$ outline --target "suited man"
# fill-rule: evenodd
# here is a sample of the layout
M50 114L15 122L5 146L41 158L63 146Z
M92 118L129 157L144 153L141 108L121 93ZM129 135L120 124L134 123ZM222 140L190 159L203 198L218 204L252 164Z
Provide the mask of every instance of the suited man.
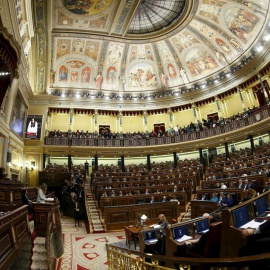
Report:
M220 192L219 201L218 200L218 205L221 206L227 202L227 196L222 192Z
M248 190L249 188L249 186L248 179L245 179L243 188L244 190Z
M257 229L253 229L249 228L242 231L242 237L247 240L247 245L244 247L240 249L239 254L241 256L247 256L259 254L266 253L270 252L270 220L267 220L267 221L260 225ZM268 261L264 261L262 262L258 261L254 264L253 265L249 265L249 269L251 270L260 269L268 269L269 263L269 259Z
M177 192L178 190L177 186L175 185L172 191L173 192Z
M244 189L244 184L242 180L243 179L239 179L238 184L238 188L240 188Z
M203 194L203 195L201 199L202 200L210 200L210 195L207 193Z
M263 188L263 192L270 190L270 177L266 183L266 185L264 189Z
M248 183L249 190L250 189L255 189L255 184L251 181L253 180L249 180Z

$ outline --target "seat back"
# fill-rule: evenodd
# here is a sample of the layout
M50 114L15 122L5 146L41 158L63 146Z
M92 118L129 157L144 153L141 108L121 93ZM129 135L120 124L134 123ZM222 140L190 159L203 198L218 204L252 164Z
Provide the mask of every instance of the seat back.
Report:
M222 223L223 222L220 221L210 224L209 231L207 238L206 244L203 255L206 257L219 257L220 253L221 238L222 228Z
M131 232L128 227L124 226L126 227L124 227L126 238L129 242L132 241L133 241Z

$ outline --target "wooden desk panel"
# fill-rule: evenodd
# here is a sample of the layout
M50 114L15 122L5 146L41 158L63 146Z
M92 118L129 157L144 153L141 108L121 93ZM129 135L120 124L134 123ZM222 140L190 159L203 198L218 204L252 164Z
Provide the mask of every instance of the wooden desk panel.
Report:
M23 206L6 214L0 217L0 269L7 269L11 266L15 259L19 254L26 240L30 238L30 231L28 225L28 217L27 219L28 208L27 206Z
M40 171L39 174L39 185L43 184L41 183L45 183L48 185L46 186L57 187L61 187L64 183L66 179L67 181L70 177L70 173L68 172L46 172Z
M201 200L192 200L191 203L191 217L192 219L197 217L201 217L204 213L211 213L218 209L218 206L216 202L205 201Z
M148 218L148 222L153 223L157 223L159 214L164 214L168 220L177 218L177 206L178 206L177 202L166 202L164 203L140 204L134 205L116 206L108 207L104 207L104 211L106 227L107 230L112 230L123 229L124 226L132 225L139 215L145 214Z
M22 206L22 198L21 189L23 184L22 183L18 181L8 180L2 180L4 181L0 181L0 211L10 211Z
M178 205L178 210L181 211L185 211L185 209L187 202L187 197L186 193L182 192L177 192L173 193L169 193L149 194L145 194L129 196L124 196L106 197L102 197L100 200L100 208L103 214L104 210L104 207L111 206L122 206L127 205L138 204L137 201L141 199L142 203L140 204L148 203L148 199L152 196L154 196L157 203L162 201L162 197L165 196L171 196L172 194L180 197L180 205Z

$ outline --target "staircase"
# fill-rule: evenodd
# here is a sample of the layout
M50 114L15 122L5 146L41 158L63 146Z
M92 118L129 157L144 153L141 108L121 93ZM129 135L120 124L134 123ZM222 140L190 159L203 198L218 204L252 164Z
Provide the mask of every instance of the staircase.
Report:
M94 198L90 185L90 181L87 181L87 183L85 183L85 194L86 194L85 198L86 208L90 229L90 233L101 232L105 232L105 227L100 211L99 212L97 203Z
M30 269L37 270L48 270L47 252L46 251L45 242L46 238L44 237L36 237L34 241L33 252L32 259L32 263ZM18 269L20 269L19 267Z
M30 268L31 262L32 248L32 244L30 236L29 239L27 241L24 245L19 255L13 263L9 270L19 270L17 269L24 270L29 270Z

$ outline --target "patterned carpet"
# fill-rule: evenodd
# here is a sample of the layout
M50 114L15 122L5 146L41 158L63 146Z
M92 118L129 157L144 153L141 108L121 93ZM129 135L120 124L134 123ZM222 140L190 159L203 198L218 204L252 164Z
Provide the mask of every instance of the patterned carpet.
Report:
M73 219L68 217L62 217L62 227L64 243L64 255L60 259L56 270L103 270L108 269L107 264L107 256L106 249L105 245L106 237L109 239L109 243L113 243L119 246L126 247L125 243L126 243L124 231L119 232L103 233L99 233L87 234L85 226L83 222L81 222L81 227L75 227Z

